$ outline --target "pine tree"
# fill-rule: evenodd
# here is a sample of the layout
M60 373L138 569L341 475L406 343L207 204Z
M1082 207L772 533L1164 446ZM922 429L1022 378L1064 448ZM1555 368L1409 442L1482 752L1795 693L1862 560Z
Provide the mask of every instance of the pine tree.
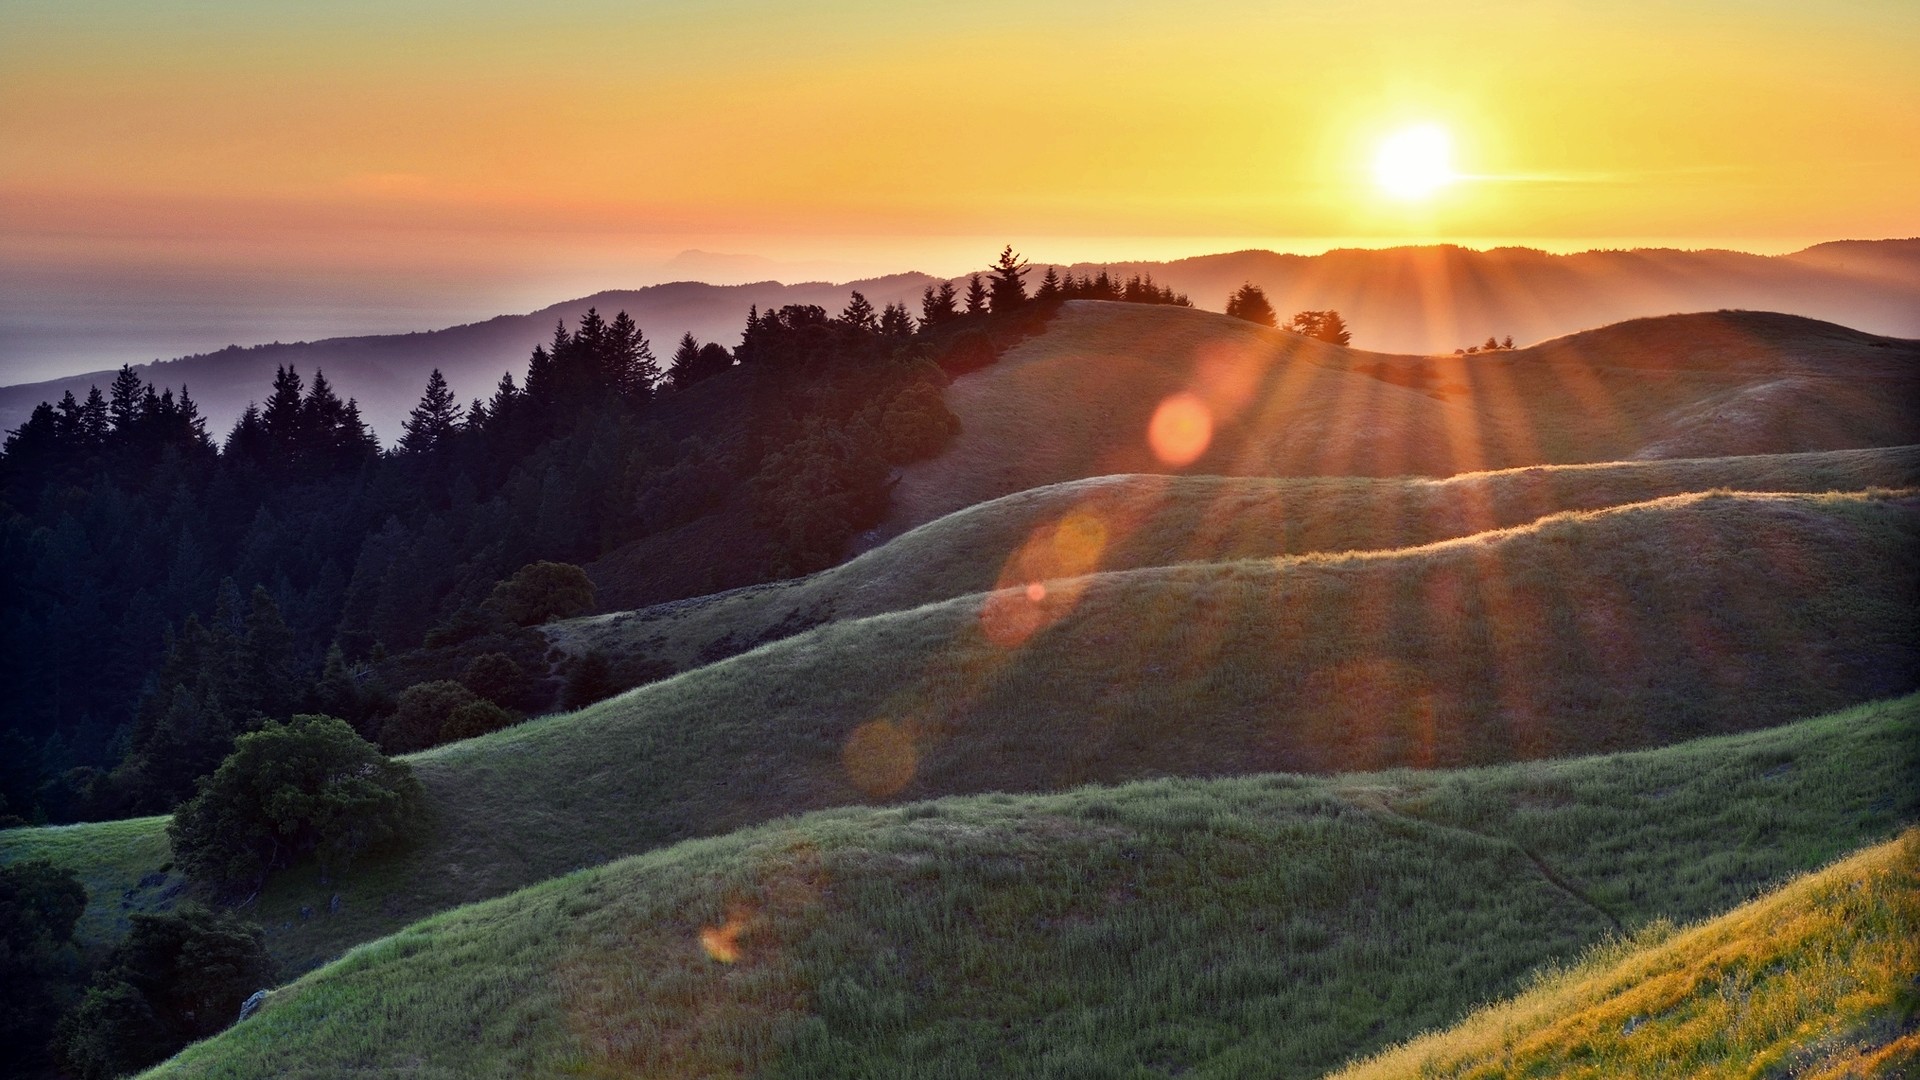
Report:
M267 433L274 445L276 455L281 462L296 461L305 451L305 428L303 413L303 382L292 367L283 365L277 368L272 390L262 411L262 419Z
M1049 302L1060 298L1062 293L1060 279L1055 267L1049 265L1035 294L1035 300L1042 302Z
M380 451L377 436L363 420L355 398L350 397L345 404L336 436L336 444L339 448L342 464L353 467L357 467L377 457Z
M956 289L951 281L941 281L937 287L929 285L922 298L922 328L931 328L947 322L958 315Z
M403 424L403 433L400 439L400 449L407 454L428 454L444 448L450 443L464 411L456 402L452 392L439 369L435 367L431 372L422 399Z
M915 331L914 322L905 305L900 303L890 303L884 308L877 327L882 336L895 343L902 343L912 338Z
M130 364L123 364L109 388L109 412L114 434L124 440L131 437L139 416L141 399L145 388L142 380L133 370Z
M262 586L254 585L249 602L250 608L246 621L246 634L241 652L245 679L242 684L247 706L258 715L273 719L284 719L291 716L297 692L294 658L294 638L271 594Z
M1007 244L991 269L991 310L996 313L1010 312L1024 305L1028 299L1023 279L1029 271L1028 264Z
M878 326L874 308L860 291L852 291L850 300L840 316L839 321L846 325L868 333L877 332Z
M1277 326L1277 316L1263 290L1257 285L1247 282L1228 297L1225 310L1227 315L1266 326Z
M111 432L109 408L98 386L91 386L83 410L82 428L86 443L90 448L98 449L104 446Z
M620 311L606 329L604 335L606 376L614 389L623 397L636 404L649 400L662 374L645 335L625 311Z
M967 315L976 315L984 313L988 306L988 292L980 275L976 273L971 275L965 298L965 310Z
M687 332L683 336L670 361L667 376L668 384L675 389L683 389L695 382L695 369L699 361L700 345L691 333Z
M81 445L83 438L82 408L72 391L68 389L56 407L56 441L65 449L73 449Z

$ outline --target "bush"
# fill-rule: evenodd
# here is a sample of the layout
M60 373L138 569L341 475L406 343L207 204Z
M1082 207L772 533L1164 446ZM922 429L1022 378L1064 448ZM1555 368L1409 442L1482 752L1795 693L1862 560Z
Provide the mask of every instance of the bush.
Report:
M474 737L504 728L514 721L513 715L493 702L482 699L470 702L456 708L442 725L440 735L443 742Z
M114 951L78 1006L59 1023L53 1051L65 1070L88 1080L100 1080L132 1073L164 1059L192 1041L210 1036L233 1023L245 998L270 982L274 968L265 950L261 927L190 903L169 914L133 913L129 935Z
M417 815L422 792L408 765L385 757L341 719L300 714L287 723L269 721L261 730L239 737L234 752L201 785L199 793L179 809L168 829L178 864L189 877L214 887L261 882L267 873L311 854L318 856L323 876L344 869L358 852L400 839Z
M941 367L949 373L960 374L983 368L992 364L999 358L991 335L981 330L966 330L955 334L941 353L938 362Z
M575 660L570 667L562 693L562 708L569 710L578 709L618 693L620 688L613 679L609 662L599 652L592 652Z
M567 618L586 613L593 608L594 590L591 582L580 566L564 563L543 561L529 564L495 586L485 605L500 617L517 626L531 626L556 618Z
M936 456L960 430L960 422L944 402L940 387L921 381L906 387L888 404L880 423L881 434L886 444L886 456L889 461L902 464Z
M0 867L0 1043L23 1072L42 1063L34 1059L43 1053L59 999L72 991L63 985L63 954L88 900L84 889L74 873L43 859Z
M380 730L379 743L389 753L404 753L425 749L448 739L443 729L455 711L480 699L467 686L453 680L439 680L412 685L399 695L396 711Z
M531 681L519 664L505 653L491 652L475 657L468 665L461 680L473 693L498 705L510 708L524 708L531 689Z

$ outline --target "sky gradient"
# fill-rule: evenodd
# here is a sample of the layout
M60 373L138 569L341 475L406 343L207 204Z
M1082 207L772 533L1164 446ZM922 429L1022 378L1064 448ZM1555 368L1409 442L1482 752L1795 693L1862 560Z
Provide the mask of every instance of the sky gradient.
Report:
M1655 243L1781 251L1824 239L1920 234L1920 5L1907 0L1483 4L1372 0L1341 4L1069 4L1035 0L944 8L882 3L465 3L0 1L0 289L29 294L0 308L0 336L38 333L96 294L289 295L287 337L358 314L364 330L423 326L674 277L848 277L904 268L959 273L1011 240L1038 260L1162 257L1255 246L1300 250L1432 241L1528 243L1552 249ZM1394 200L1370 181L1372 148L1393 131L1425 122L1448 130L1461 180L1425 200ZM754 254L770 261L673 260L684 249Z

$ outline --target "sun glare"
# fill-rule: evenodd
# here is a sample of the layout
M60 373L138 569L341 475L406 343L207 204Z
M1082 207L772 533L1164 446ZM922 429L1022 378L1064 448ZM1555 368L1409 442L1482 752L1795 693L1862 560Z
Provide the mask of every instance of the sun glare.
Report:
M1451 165L1451 140L1446 130L1436 124L1425 124L1400 130L1386 137L1377 148L1374 161L1374 177L1377 185L1388 194L1401 199L1424 199L1458 178Z

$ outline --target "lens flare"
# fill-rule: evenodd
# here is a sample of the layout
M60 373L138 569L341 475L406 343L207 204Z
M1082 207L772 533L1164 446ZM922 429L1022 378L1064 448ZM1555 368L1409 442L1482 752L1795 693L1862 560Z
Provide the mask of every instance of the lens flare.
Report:
M898 793L910 783L917 771L918 755L911 732L903 726L882 720L863 724L852 732L843 747L843 767L850 782L870 798L886 798Z
M1212 412L1201 399L1192 393L1183 392L1165 399L1156 410L1148 427L1148 441L1153 451L1163 464L1178 467L1190 464L1204 453L1211 441L1213 430Z
M1056 522L1036 528L1004 564L994 590L986 596L980 613L982 629L989 641L1008 649L1022 644L1036 632L1068 614L1074 607L1084 587L1083 577L1098 570L1110 536L1107 524L1098 514L1076 509Z
M739 936L746 929L747 921L745 913L736 910L730 913L728 918L721 926L701 928L697 937L703 949L710 958L721 963L731 964L737 962L740 956Z

